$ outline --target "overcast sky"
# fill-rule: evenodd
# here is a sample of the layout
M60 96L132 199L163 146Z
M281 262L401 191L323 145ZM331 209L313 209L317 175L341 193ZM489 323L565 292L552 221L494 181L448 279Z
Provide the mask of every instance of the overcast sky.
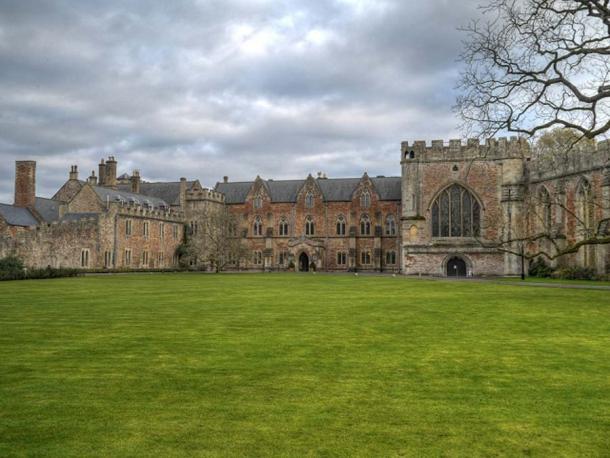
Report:
M200 179L205 186L212 186L226 174L232 181L251 180L258 174L266 178L301 178L321 170L331 177L370 175L399 175L399 141L459 137L453 111L461 35L456 29L476 14L476 0L183 0L0 0L0 202L12 202L15 159L38 160L38 195L49 196L66 180L70 164L77 164L84 179L102 158L113 154L119 162L119 174L137 168L146 180L176 180L183 176Z

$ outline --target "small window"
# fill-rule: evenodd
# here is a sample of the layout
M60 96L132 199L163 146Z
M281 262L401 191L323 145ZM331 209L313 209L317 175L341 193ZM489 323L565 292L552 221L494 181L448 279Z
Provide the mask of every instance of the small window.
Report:
M146 238L148 238L149 234L149 222L144 222L143 225L143 236Z
M372 235L371 234L371 225L369 217L367 215L363 215L361 218L360 225L360 231L361 235L366 236Z
M258 209L262 208L263 204L263 200L261 196L259 195L258 195L254 197L253 201L253 205L254 209Z
M346 233L346 224L345 219L343 216L339 216L336 223L336 234L340 236L344 236Z
M362 192L360 200L361 206L363 208L369 208L371 204L371 196L369 191L367 190L366 190Z
M371 264L371 255L370 251L364 251L362 252L361 253L361 264L366 265Z
M288 264L289 258L289 254L287 251L283 251L279 253L278 258L278 263L280 266L284 266Z
M306 195L305 200L305 204L306 208L313 208L314 206L314 196L312 192L308 192Z
M112 266L113 263L112 254L110 251L105 251L104 254L104 267L108 268Z
M131 236L132 234L132 221L128 219L128 220L125 221L125 235L127 236Z
M81 268L88 268L89 266L89 259L90 253L89 249L85 249L81 250Z
M132 255L132 250L130 249L126 249L124 252L124 257L123 262L124 266L129 266L131 265Z
M288 236L289 234L288 235L289 226L287 221L285 217L282 217L279 224L279 235L282 236Z
M192 235L196 235L198 232L198 222L194 220L190 222L190 232Z
M149 261L149 255L148 251L143 251L142 254L142 266L144 267L148 267Z
M262 265L262 252L260 251L254 251L253 254L253 264L258 265Z
M262 220L258 215L255 219L253 226L253 235L256 236L262 236L263 231L263 227Z
M396 252L394 251L387 251L386 254L386 264L391 265L395 265L396 263Z
M347 253L345 252L338 252L337 255L337 265L338 265L342 266L347 264Z
M305 224L305 235L307 236L311 236L315 235L315 225L311 217L307 216Z

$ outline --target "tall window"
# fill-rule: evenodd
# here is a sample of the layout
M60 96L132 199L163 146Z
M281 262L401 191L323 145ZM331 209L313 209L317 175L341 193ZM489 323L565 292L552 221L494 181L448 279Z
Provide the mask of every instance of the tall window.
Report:
M337 265L338 265L342 266L347 264L347 253L345 252L337 252Z
M144 267L148 267L149 261L149 252L147 251L143 251L142 254L142 266Z
M253 264L258 265L262 265L262 259L263 259L261 251L254 251L253 254Z
M165 225L164 223L160 223L159 226L159 230L160 240L163 241L164 241L165 235Z
M104 267L109 268L107 267L111 267L113 262L112 257L112 253L109 251L105 251L104 254Z
M237 234L237 225L235 222L231 221L228 225L228 235L232 237L235 237Z
M314 222L311 217L312 216L307 216L305 223L305 235L310 236L316 235L315 234L315 227Z
M394 251L387 251L386 254L386 264L388 265L392 265L396 264L396 252Z
M148 238L149 234L149 222L144 222L143 225L143 236L146 238Z
M89 266L89 259L90 253L89 249L83 249L81 252L81 268L88 268Z
M129 219L125 221L125 235L127 236L131 236L132 234L132 220L129 220Z
M258 215L255 219L253 227L253 232L254 236L262 236L262 232L263 230L262 225L262 221L260 217Z
M345 219L343 216L339 216L337 220L336 227L336 234L342 236L346 235L346 224Z
M370 235L371 233L371 225L369 217L367 215L363 215L361 218L360 223L360 234L363 235Z
M190 232L193 236L194 235L198 233L198 225L197 221L191 221L190 224Z
M262 197L258 195L254 197L253 201L253 205L254 209L258 209L262 208L263 202Z
M289 253L286 251L281 251L278 256L278 263L280 266L284 266L288 264L289 258Z
M313 208L314 206L314 196L312 192L307 192L305 199L305 204L306 208Z
M163 252L159 252L158 255L158 266L160 267L164 267L164 254Z
M131 264L132 255L132 251L131 249L127 249L124 251L124 255L123 262L124 266L130 266Z
M539 193L539 197L540 219L542 232L547 233L551 231L552 224L551 213L551 199L550 195L548 191L545 187L541 187Z
M386 227L385 234L389 236L395 236L396 234L396 221L394 216L392 215L388 215L386 219Z
M370 251L362 251L361 254L361 264L366 265L371 264L371 255Z
M592 232L594 225L594 206L592 196L592 192L590 183L583 179L576 190L575 210L577 221L577 237L581 240L585 240L592 236ZM594 264L594 252L592 246L583 246L578 253L578 257L583 266L590 267Z
M360 203L362 208L369 208L371 204L371 196L369 191L367 190L366 190L362 192L360 199Z
M179 231L178 226L179 225L173 225L173 238L174 240L178 240Z
M283 217L280 219L279 228L279 235L282 236L288 236L289 234L288 235L289 226L287 221L285 217Z
M474 196L466 189L458 184L454 184L441 192L432 205L432 237L478 237L480 234L480 205Z

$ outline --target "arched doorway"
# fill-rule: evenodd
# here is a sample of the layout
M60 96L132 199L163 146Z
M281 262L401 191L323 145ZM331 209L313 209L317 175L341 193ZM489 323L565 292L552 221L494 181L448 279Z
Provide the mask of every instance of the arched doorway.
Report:
M446 272L447 276L452 277L465 277L467 274L467 266L465 261L461 258L456 256L451 258L447 261Z
M299 256L299 271L304 272L308 272L309 270L309 259L308 255L304 252Z

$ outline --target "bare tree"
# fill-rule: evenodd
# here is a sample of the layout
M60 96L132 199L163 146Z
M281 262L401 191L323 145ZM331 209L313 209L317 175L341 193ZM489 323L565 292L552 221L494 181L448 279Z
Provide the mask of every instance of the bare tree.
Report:
M530 137L551 127L566 127L578 132L581 138L593 138L610 131L610 0L489 0L482 8L484 20L475 20L463 29L467 34L462 59L465 64L458 87L462 91L454 108L463 121L463 128L470 136L491 137L504 130Z
M196 240L197 252L201 259L209 263L216 272L224 271L228 265L237 265L248 255L248 251L238 234L238 226L236 217L224 206L208 206L200 219L201 231L199 236Z

